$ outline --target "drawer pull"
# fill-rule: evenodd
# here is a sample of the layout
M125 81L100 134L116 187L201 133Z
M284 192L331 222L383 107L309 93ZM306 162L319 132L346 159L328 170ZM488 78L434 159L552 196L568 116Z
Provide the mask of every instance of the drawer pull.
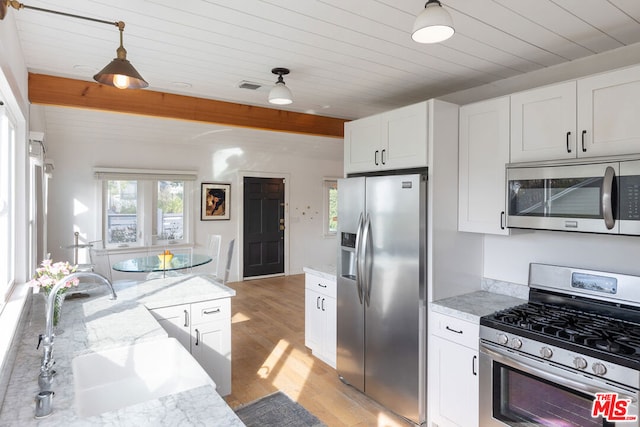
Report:
M323 288L327 288L327 285L324 285L320 283L318 283L318 286Z
M463 334L463 331L461 330L457 330L453 329L448 326L446 326L445 329L449 331L453 332L457 334Z
M220 313L221 311L221 309L220 308L216 308L216 309L208 311L207 310L203 311L203 314L207 315L212 314Z
M189 314L187 310L184 310L184 321L185 319L184 327L188 327L189 325L189 321L188 316Z
M196 340L195 345L198 346L200 341L200 333L198 329L195 329L196 335Z

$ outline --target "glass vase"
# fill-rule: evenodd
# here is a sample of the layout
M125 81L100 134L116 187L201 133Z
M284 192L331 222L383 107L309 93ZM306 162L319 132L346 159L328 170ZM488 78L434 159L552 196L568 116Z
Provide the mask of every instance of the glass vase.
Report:
M58 335L64 331L58 326L60 321L62 305L64 301L65 297L65 292L58 292L54 299L54 305L52 322L54 331ZM46 303L48 300L50 292L44 292L43 295L45 299L45 309L46 307Z

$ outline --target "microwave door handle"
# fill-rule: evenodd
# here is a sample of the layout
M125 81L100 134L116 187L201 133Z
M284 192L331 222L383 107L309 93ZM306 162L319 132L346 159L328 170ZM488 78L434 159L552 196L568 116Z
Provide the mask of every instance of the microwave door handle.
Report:
M362 279L363 281L362 270L363 270L361 266L363 258L362 250L361 248L362 244L363 224L363 213L360 213L357 228L356 235L355 252L356 262L355 260L356 268L356 275L355 280L360 304L363 304L363 296Z
M612 195L613 189L613 181L615 176L615 172L612 166L607 166L605 172L602 186L601 205L604 220L606 226L609 230L613 228L615 224L615 220L613 214L613 199Z

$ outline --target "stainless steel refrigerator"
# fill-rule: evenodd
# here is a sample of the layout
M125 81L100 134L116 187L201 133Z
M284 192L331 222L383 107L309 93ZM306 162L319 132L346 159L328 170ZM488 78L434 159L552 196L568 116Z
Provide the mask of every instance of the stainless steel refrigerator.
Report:
M417 424L426 423L426 302L427 298L426 275L426 246L427 184L426 174L372 176L341 179L338 184L338 215L340 243L337 266L337 368L340 378L397 414Z

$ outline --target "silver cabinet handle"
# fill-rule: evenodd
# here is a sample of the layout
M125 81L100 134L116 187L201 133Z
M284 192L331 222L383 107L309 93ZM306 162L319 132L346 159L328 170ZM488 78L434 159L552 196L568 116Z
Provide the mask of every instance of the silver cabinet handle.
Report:
M196 335L196 340L195 345L198 346L199 344L200 337L200 333L198 329L195 329Z
M376 150L374 154L374 161L375 165L379 165L378 158L378 156L379 150Z
M608 166L605 171L603 180L602 189L601 206L606 227L610 230L615 226L615 220L613 216L613 202L612 197L613 185L613 181L615 176L615 172L612 166Z
M320 287L325 288L327 288L327 285L324 285L320 283L316 284Z
M384 166L386 163L385 157L386 149L383 149L381 153L381 162Z
M505 228L505 211L501 211L500 218L500 227L503 231Z
M566 148L568 153L571 153L571 149L569 140L570 138L571 133L570 131L566 133Z
M324 302L325 302L325 298L322 298L322 302L321 306L322 306L321 310L324 311L325 311Z
M221 310L220 308L216 308L216 309L208 311L203 311L203 314L207 315L219 313L221 312Z
M184 318L185 322L184 323L184 327L188 327L189 325L189 317L188 310L184 310Z
M582 152L586 152L587 150L585 146L585 136L587 132L586 130L583 130L581 136L581 138Z
M448 326L446 326L445 329L449 331L453 332L457 334L463 334L463 331L461 330L457 330L453 329Z
M320 309L320 301L321 297L319 295L317 298L317 309Z
M472 359L472 374L475 376L479 375L478 374L476 368L476 364L478 356L476 355L474 355Z

